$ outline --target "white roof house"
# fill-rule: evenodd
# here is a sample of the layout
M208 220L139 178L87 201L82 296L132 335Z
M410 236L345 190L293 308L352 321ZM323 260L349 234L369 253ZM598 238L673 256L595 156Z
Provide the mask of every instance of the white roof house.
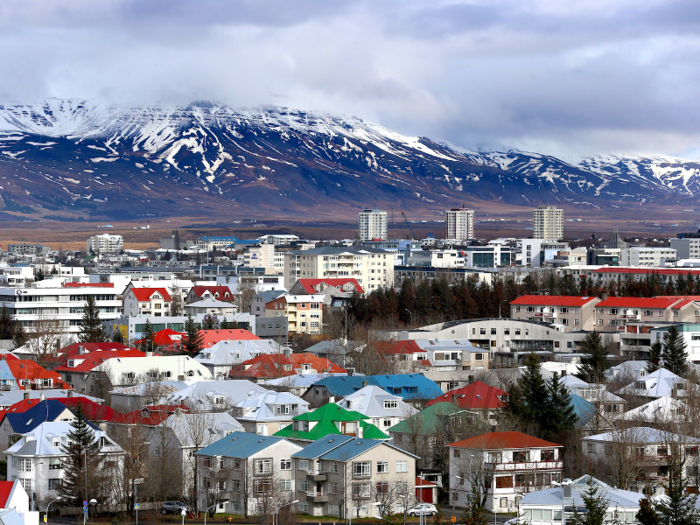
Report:
M291 353L291 349L280 345L276 342L271 340L223 340L203 350L194 359L207 368L215 379L222 378L235 366L243 362L256 357L262 354L276 354L281 351L286 357Z
M612 367L606 371L606 377L610 380L616 380L620 378L625 378L638 379L648 375L647 368L648 363L645 359L640 361L627 361Z
M618 419L628 421L635 421L649 423L658 423L679 422L685 419L686 410L688 409L687 405L683 402L674 398L665 396L654 400L632 410L626 412Z
M227 315L233 315L238 311L238 307L233 304L233 303L220 301L213 298L206 298L199 301L184 305L185 311L193 315L198 314L208 314L223 317Z
M268 391L264 388L247 380L238 380L216 381L211 380L207 381L199 381L183 389L162 398L160 402L164 404L185 404L199 410L217 410L230 408L250 396Z
M650 427L631 427L621 430L617 430L590 436L584 437L582 441L586 442L609 443L613 442L617 443L622 441L649 444L686 443L700 443L700 438L696 438L682 435ZM622 440L620 436L624 433L633 436L634 439L630 438Z
M308 402L288 392L267 391L246 398L235 405L234 412L237 418L248 432L258 433L262 435L271 435L293 423L291 418L309 411Z
M608 511L605 518L605 522L612 522L615 512L620 523L636 523L636 515L639 510L639 502L645 494L614 488L588 474L575 480L569 485L555 487L525 494L519 504L520 518L531 525L550 525L562 523L562 509L565 508L566 522L570 522L573 507L580 509L585 506L583 498L591 483L599 487L603 495L608 502Z
M325 377L334 376L347 376L347 373L328 373L324 374L314 373L302 373L300 374L261 381L258 384L273 386L280 386L289 389L289 392L299 397L303 396L306 391L314 384Z
M27 493L36 493L38 501L44 502L57 497L57 488L64 475L63 469L55 467L62 464L66 456L62 449L67 443L68 435L72 429L71 422L57 421L42 423L31 432L26 433L15 443L5 451L7 458L7 475L9 479L19 479ZM124 450L101 430L93 428L94 436L98 443L100 455L105 460L115 462L116 468L121 469L123 465Z
M147 355L146 357L115 357L106 360L92 370L91 374L97 371L106 373L112 380L113 384L118 385L127 384L135 378L176 380L181 381L187 380L192 381L211 380L212 376L210 371L200 363L186 355L158 356Z
M618 393L623 394L636 395L641 397L656 398L671 396L676 394L682 397L685 392L685 380L669 371L665 369L661 368L654 372L641 377L619 390Z
M368 385L353 393L346 396L338 401L337 404L344 409L355 411L372 418L372 423L381 429L386 429L397 424L418 412L419 411L407 403L399 396L390 394L378 386Z

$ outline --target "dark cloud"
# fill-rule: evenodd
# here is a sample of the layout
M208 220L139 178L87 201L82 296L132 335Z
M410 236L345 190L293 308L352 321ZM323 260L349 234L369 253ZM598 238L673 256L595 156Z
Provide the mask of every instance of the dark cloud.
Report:
M366 0L344 1L322 0L236 0L101 0L6 0L0 4L0 100L31 103L49 96L106 99L110 101L185 103L206 98L238 106L276 104L360 116L406 133L441 138L469 148L481 144L505 145L569 155L628 150L674 154L698 150L700 134L695 116L700 108L696 95L700 86L700 11L695 0L590 0L570 3L559 0L474 0L470 1Z

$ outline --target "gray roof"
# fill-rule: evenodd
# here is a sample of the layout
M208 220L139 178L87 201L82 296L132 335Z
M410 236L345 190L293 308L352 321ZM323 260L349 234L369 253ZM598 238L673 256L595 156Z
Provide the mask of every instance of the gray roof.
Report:
M630 437L626 441L633 441L637 443L666 443L671 442L696 443L700 443L700 438L696 438L677 434L650 427L630 427L623 430L617 430L590 436L584 438L584 441L592 441L605 443L614 442L620 442L621 432Z
M292 350L283 346L272 340L224 340L217 343L208 348L202 350L194 359L204 365L216 365L223 366L228 365L233 366L263 354L277 354L280 350L287 356Z
M322 459L338 461L347 461L356 457L378 446L383 445L388 446L406 454L414 458L419 459L419 457L384 441L378 440L358 438L352 438L352 439L322 455Z
M365 246L332 246L328 245L308 250L298 250L287 252L296 255L336 255L346 253L358 254L367 253L391 254L388 250L379 249Z
M329 434L309 444L300 451L292 455L293 458L316 459L338 447L353 439L353 437L344 435L333 434Z
M273 445L287 440L283 438L271 436L262 436L257 434L244 432L237 432L219 440L195 453L196 455L211 456L222 456L246 459Z
M608 501L609 508L639 509L639 501L646 496L642 493L632 492L611 487L605 483L589 475L585 475L575 480L572 484L572 490L573 504L577 507L583 507L584 503L582 495L588 488L589 482L599 486L602 490L604 496ZM560 510L563 500L563 487L555 487L548 489L529 493L524 496L520 502L520 508L554 507Z
M298 405L297 415L308 412L308 402L294 395L287 392L281 392L267 391L256 395L250 396L235 405L236 407L249 410L244 410L244 415L238 419L246 421L291 421L292 414L280 415L275 413L274 405Z
M268 303L281 296L287 294L286 290L270 290L259 293L255 296L254 300L259 298L262 299L263 303Z
M363 342L357 341L347 341L347 343L340 339L334 340L326 340L318 342L305 350L307 352L317 354L323 353L324 354L329 354L344 355L348 352L364 344Z
M193 382L175 381L153 381L120 388L110 391L110 394L141 396L155 392L162 394L168 394L176 392L190 386Z
M221 381L206 380L197 382L184 389L164 397L161 402L168 404L178 404L183 403L203 410L214 408L213 403L213 398L217 396L223 396L232 405L241 401L251 395L258 393L268 391L264 388L247 380L231 380Z
M419 411L405 402L401 396L391 394L379 387L374 385L368 385L353 393L346 396L336 403L344 409L355 411L369 417L394 417L398 416L407 418L417 413ZM396 401L397 407L393 409L384 408L384 401Z
M243 426L230 415L224 412L212 413L180 413L173 414L166 419L164 423L165 426L172 429L182 447L195 447L194 436L202 433L204 439L199 445L206 446L234 432L240 432L244 431ZM156 432L160 430L160 426L153 431Z

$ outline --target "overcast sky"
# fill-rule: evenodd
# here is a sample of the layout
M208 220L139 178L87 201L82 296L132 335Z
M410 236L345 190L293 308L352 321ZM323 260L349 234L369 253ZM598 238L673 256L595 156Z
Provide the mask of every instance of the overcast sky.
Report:
M1 0L0 11L0 100L4 102L35 102L47 97L89 98L132 103L186 103L196 100L215 100L235 106L278 105L358 116L404 133L446 140L467 148L505 146L569 157L620 152L660 153L700 158L700 3L696 0L476 0L463 2L435 0L232 0Z

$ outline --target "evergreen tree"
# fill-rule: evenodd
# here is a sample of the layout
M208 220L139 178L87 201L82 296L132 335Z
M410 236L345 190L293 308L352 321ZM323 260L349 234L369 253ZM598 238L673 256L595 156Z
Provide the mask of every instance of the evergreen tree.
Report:
M605 376L605 372L610 366L607 360L607 351L602 342L601 334L594 330L586 336L581 345L582 350L585 355L581 360L577 377L589 383L600 383L604 382Z
M142 332L139 348L142 352L152 352L154 349L154 333L153 328L149 320L147 319Z
M589 480L587 489L581 495L586 511L585 513L578 513L575 507L572 521L572 525L604 525L605 516L609 506L609 502L604 493L601 491L600 486Z
M697 494L686 493L686 485L684 482L684 460L677 456L671 456L669 460L669 477L668 486L666 492L666 498L660 502L657 506L661 521L667 525L696 525L700 520L700 515L696 508Z
M93 296L89 294L84 310L82 319L80 325L79 341L84 343L87 342L106 342L108 338L99 316L99 309Z
M578 419L571 403L571 397L569 392L565 385L561 383L559 374L555 372L551 380L547 385L548 395L547 409L548 415L544 420L543 425L543 429L548 436L553 437L560 432L573 430Z
M116 343L120 343L124 344L124 338L121 330L119 329L115 329L112 337L112 341Z
M198 327L191 315L188 315L185 325L186 338L183 343L183 349L189 356L193 358L200 353L203 347L203 336L199 331Z
M478 502L478 497L474 495L470 495L468 504L467 505L462 516L461 521L465 525L488 525L489 518L485 507Z
M660 525L659 516L647 496L639 501L640 509L635 517L641 525Z
M546 415L548 395L547 387L541 372L541 365L533 353L525 361L526 368L519 382L523 395L523 399L527 406L530 417L536 422L541 423Z
M209 315L205 315L204 320L203 318L202 329L205 330L211 330L215 329L215 321L213 316Z
M64 473L63 479L58 488L59 495L73 506L78 506L83 501L94 498L100 494L98 489L99 481L99 446L93 430L86 419L83 412L82 403L77 403L75 409L76 419L71 422L71 430L68 435L67 443L60 448L66 457L63 465Z
M13 339L13 320L8 308L4 304L0 311L0 339Z
M687 369L687 363L688 354L686 351L686 344L680 331L677 325L671 325L663 337L663 345L662 358L664 368L679 376L684 376Z
M660 341L655 341L650 348L649 358L647 360L646 370L648 373L652 373L659 369L662 365L663 353L663 349L662 345Z

